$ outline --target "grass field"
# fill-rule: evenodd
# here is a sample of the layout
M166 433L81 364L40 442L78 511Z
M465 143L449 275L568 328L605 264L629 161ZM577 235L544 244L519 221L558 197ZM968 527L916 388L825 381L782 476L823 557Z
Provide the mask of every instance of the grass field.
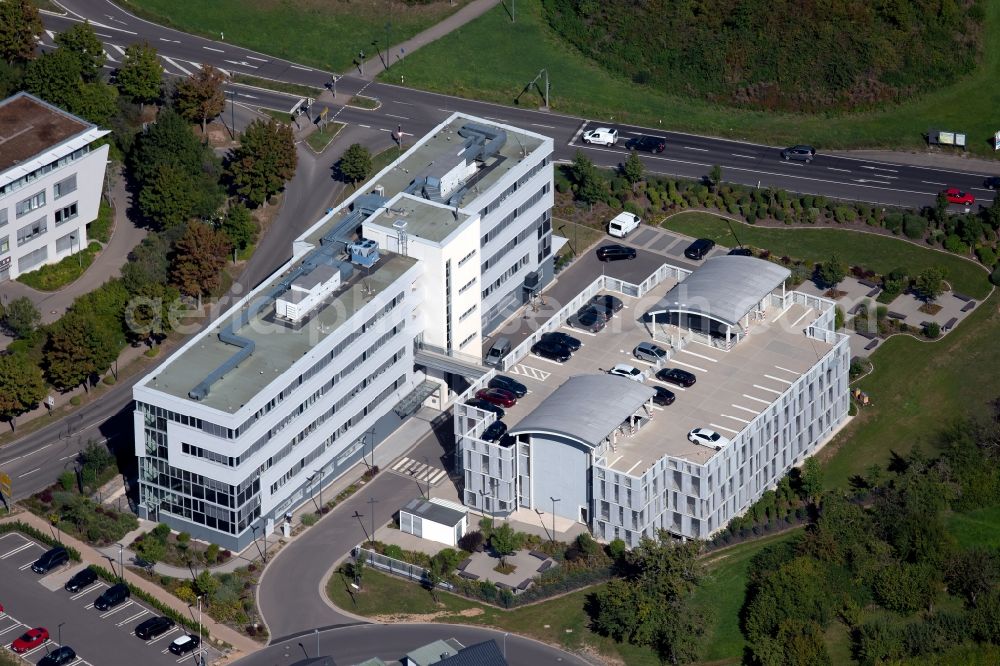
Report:
M928 267L935 266L945 269L948 280L955 290L977 298L984 298L990 291L987 273L978 264L947 253L935 251L895 238L837 228L804 228L800 226L771 228L732 223L743 244L770 250L774 254L788 256L814 262L827 261L833 253L849 264L862 266L880 273L887 273L897 267L903 267L913 275ZM710 238L725 246L737 246L726 219L706 213L693 212L679 214L668 219L662 226L691 236Z
M322 152L345 126L343 123L337 122L327 123L327 126L321 129L318 128L307 136L306 142L312 150L318 154Z
M517 21L512 24L504 9L498 6L480 18L404 58L400 70L384 75L384 80L397 83L402 72L408 86L508 104L544 67L551 80L551 103L554 110L600 120L612 120L730 137L773 144L810 142L822 149L861 147L916 148L923 146L922 134L933 128L946 128L967 133L970 152L994 158L990 140L996 130L995 109L1000 108L1000 88L994 84L1000 74L1000 0L987 0L984 56L977 70L951 85L910 102L871 113L803 115L741 111L642 86L607 73L566 44L547 26L538 0L520 0L516 5ZM524 94L522 105L539 106L540 96Z
M1000 548L1000 505L969 512L952 514L947 520L948 527L957 540L961 547L965 548L975 545L990 548Z
M118 0L119 4L144 18L194 34L233 43L271 55L329 70L342 71L350 68L359 51L364 51L367 58L376 54L371 42L376 39L381 49L387 41L397 44L435 24L464 5L466 0L451 2L443 0L424 6L411 6L389 0L374 2L353 2L321 0L298 0L294 3L274 0L132 0L125 2Z

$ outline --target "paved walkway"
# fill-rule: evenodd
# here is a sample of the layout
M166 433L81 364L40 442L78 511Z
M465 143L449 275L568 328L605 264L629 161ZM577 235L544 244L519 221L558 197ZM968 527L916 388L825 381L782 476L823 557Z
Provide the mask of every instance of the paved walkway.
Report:
M229 660L234 661L241 656L249 655L261 649L261 645L227 626L221 624L206 615L203 619L203 624L212 637L226 642L233 646L234 652L230 653ZM183 615L190 614L190 609L187 604L152 582L133 575L129 580L131 584L147 593L165 605ZM97 565L108 569L108 562L102 553L88 544L63 533L62 538L63 543L78 550L84 563L90 565ZM0 522L21 521L43 532L49 532L50 526L45 521L27 510L4 518Z

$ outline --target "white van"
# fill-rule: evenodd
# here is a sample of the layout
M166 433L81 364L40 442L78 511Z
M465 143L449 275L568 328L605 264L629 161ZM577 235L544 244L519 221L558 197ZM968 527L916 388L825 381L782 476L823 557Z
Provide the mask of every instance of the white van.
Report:
M610 221L608 225L608 231L609 235L619 238L623 238L629 233L639 227L641 222L639 216L628 212L622 212Z

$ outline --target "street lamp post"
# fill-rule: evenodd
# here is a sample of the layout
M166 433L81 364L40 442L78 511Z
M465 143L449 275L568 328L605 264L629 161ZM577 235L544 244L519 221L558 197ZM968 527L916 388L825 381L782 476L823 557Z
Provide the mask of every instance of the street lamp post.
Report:
M323 501L322 497L323 487L323 469L321 468L318 470L313 470L314 475L319 475L319 501L320 511L322 514Z
M315 629L314 628L314 632L316 641L316 658L319 658L320 653L319 648L319 628Z
M230 131L232 140L235 140L235 99L236 91L233 89L226 91L230 98L231 120Z
M197 595L198 611L198 631L199 645L202 637L202 595Z
M70 235L71 245L71 253L72 251L73 243L76 242L79 249L77 252L78 260L78 264L82 269L82 258L80 255L80 251L82 251L82 243L78 238L76 233Z
M555 498L550 496L552 503L552 541L555 542L555 516L556 518L555 509L555 504L559 501L561 501L561 498Z
M251 525L251 529L254 537L255 544L262 559L263 563L267 564L266 563L266 555L264 551L262 551L259 543L256 534L260 527L256 525Z
M118 545L120 550L119 557L120 578L124 582L123 554L124 546L120 543L115 544Z
M368 536L367 530L364 525L362 519L364 515L355 510L355 511L352 517L356 518L358 520L359 524L362 528L362 529L365 534L367 538Z
M390 39L391 23L387 21L385 25L386 35L386 40L385 45L386 45L385 68L387 71L390 67L391 61L391 43Z
M370 540L373 547L374 545L375 528L374 525L374 506L378 501L371 496L367 503L370 505L370 523L371 527Z
M58 637L57 639L59 644L62 645L61 636L61 629L65 622L59 622L57 628L57 632Z

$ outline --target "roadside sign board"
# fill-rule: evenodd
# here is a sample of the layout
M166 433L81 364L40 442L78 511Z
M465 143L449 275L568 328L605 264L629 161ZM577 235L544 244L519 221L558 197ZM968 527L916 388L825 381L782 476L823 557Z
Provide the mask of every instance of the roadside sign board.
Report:
M12 481L10 476L4 472L0 472L0 494L1 494L9 498L12 497Z
M995 151L1000 149L1000 131L995 132L994 143L994 147Z

